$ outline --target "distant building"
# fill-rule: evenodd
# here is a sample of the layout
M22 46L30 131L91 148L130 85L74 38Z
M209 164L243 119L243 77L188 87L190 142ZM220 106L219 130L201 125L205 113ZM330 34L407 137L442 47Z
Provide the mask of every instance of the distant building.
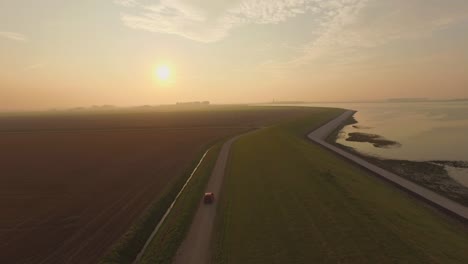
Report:
M211 103L208 101L193 101L189 102L177 102L176 105L208 105Z

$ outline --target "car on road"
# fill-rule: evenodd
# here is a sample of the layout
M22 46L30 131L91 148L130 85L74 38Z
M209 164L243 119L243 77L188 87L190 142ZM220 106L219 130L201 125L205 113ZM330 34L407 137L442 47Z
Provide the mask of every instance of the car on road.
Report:
M205 204L210 204L214 202L214 193L212 192L207 192L204 194L204 198L203 200Z

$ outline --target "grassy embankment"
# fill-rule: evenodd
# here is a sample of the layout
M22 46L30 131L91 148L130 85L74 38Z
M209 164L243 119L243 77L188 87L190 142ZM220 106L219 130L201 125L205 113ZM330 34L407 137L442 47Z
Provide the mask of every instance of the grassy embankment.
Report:
M309 130L338 115L342 110L327 110L319 109L316 113L289 123L262 130L239 139L233 146L231 160L218 213L216 236L213 245L214 263L465 263L468 259L468 233L465 226L449 219L398 189L338 157L332 153L308 141L304 136Z
M189 229L193 218L197 210L197 206L202 198L204 190L216 162L222 143L221 142L212 147L180 197L165 221L149 245L140 263L165 264L170 264L172 260Z
M222 142L220 141L211 147L204 160L200 165L175 206L172 211L147 249L147 252L152 252L147 256L146 254L141 262L145 263L148 259L152 263L170 263L170 260L175 253L189 227L191 219L195 212L197 204L203 193L203 189L206 184L219 152ZM132 263L144 245L159 221L189 176L199 159L197 159L186 173L184 177L180 177L174 184L170 184L159 200L157 200L120 240L105 257L101 260L100 264L120 263Z
M169 263L183 239L189 227L206 183L213 167L220 147L220 142L212 149L200 168L185 191L148 248L142 260L143 263ZM162 194L162 198L156 201L139 221L133 225L129 232L121 239L103 259L100 263L132 263L159 221L187 178L191 171L190 170L174 184L170 184L166 191ZM292 116L300 116L305 114L311 110L306 108L253 107L232 105L234 106L220 107L217 112L209 112L218 116L222 113L236 112L236 114L223 119L219 116L217 123L231 123L242 128L261 126L279 122ZM201 113L209 110L206 108L200 108Z

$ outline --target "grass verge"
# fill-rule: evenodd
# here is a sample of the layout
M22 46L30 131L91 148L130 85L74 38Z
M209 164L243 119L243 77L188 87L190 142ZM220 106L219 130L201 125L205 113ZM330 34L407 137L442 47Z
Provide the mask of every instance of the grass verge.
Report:
M231 159L219 207L214 244L213 257L214 263L419 263L465 263L468 259L468 233L465 227L458 222L447 218L407 194L305 139L304 135L312 128L317 127L341 113L338 109L322 110L303 118L253 133L241 138L233 145Z
M222 141L210 149L200 166L193 176L170 213L148 247L140 263L170 264L189 229L199 203L203 195L204 189L208 181L217 159L222 143Z
M174 183L168 185L168 186L162 194L160 199L156 200L135 223L129 230L112 248L108 254L106 254L100 262L100 264L118 264L132 263L144 245L158 223L184 184L198 162L203 153L200 153L199 158L193 161L193 164L187 168L183 176L178 178ZM221 143L217 142L213 146L196 172L187 188L193 185L200 182L199 175L205 175L210 167L213 159L216 160L217 154L219 150ZM160 230L162 231L166 226L163 225ZM151 244L147 251L152 250ZM166 220L167 223L170 218L169 216ZM182 201L183 195L181 195L180 197ZM167 255L169 251L163 253ZM170 248L170 242L167 246Z

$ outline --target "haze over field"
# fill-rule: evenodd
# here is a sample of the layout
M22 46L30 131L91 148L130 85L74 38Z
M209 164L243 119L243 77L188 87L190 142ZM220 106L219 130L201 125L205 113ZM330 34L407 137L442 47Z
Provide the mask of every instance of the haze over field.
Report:
M39 0L0 0L0 227L0 263L198 264L215 263L265 264L270 263L468 263L468 98L468 0Z
M468 97L468 50L468 2L464 0L439 1L435 0L259 0L222 0L106 0L60 1L2 0L0 6L0 111L61 108L99 104L128 105L162 104L180 101L209 100L216 103L255 102L278 100L335 101L368 100L402 97L455 98Z

